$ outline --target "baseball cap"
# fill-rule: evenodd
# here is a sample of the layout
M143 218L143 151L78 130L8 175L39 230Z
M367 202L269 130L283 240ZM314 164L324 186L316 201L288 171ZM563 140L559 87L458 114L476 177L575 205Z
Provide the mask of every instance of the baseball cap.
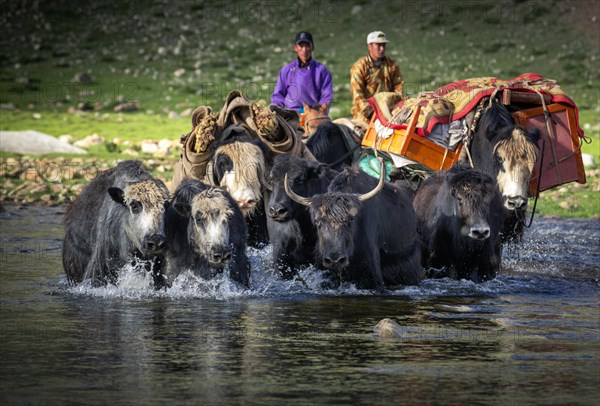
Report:
M313 41L312 35L308 32L302 31L296 34L295 40L295 44L298 44L302 42L307 42L314 46Z
M389 42L385 34L381 31L375 31L370 33L369 33L367 37L367 44L376 43L385 43Z

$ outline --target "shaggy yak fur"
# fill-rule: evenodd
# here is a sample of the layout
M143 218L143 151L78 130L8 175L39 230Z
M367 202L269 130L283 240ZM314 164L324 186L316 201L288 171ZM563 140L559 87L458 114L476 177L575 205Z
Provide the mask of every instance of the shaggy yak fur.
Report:
M94 287L116 282L119 270L126 264L143 262L153 272L159 272L165 247L165 239L163 227L163 216L168 195L166 186L143 169L140 161L122 161L114 168L101 172L85 188L67 210L64 221L65 227L65 236L62 253L64 270L70 283L79 283L90 278Z
M422 183L414 198L413 203L418 218L419 230L422 240L423 266L445 271L438 276L450 275L458 279L469 279L477 283L494 278L500 267L501 257L501 243L499 234L503 221L502 199L494 181L490 176L462 165L455 165L451 170L437 172Z
M273 248L273 261L283 277L287 279L295 276L295 267L314 262L314 251L317 240L316 230L311 221L308 208L295 202L285 193L284 178L287 172L288 182L294 192L302 196L312 196L318 193L326 193L329 183L339 173L326 165L289 155L279 155L275 158L269 177L269 183L272 189L270 196L267 215L267 222L270 238Z
M366 200L364 195L377 190L378 181L357 168L346 168L333 179L326 193L316 195L306 199L310 211L311 219L317 230L318 240L316 251L316 262L331 270L330 275L334 284L345 281L355 283L358 288L383 290L385 286L391 286L401 284L417 284L421 279L421 255L414 211L409 199L405 192L387 181L376 195Z
M263 187L265 183L266 167L266 158L269 154L264 144L259 140L253 140L245 136L238 136L215 145L215 151L211 161L212 170L207 173L210 184L219 186L228 192L239 206L246 220L248 228L248 245L258 248L263 246L269 242L268 233L266 223L265 204L263 200Z
M540 138L540 132L536 129L528 133L524 128L515 125L510 114L506 108L499 103L494 102L482 115L470 147L474 167L495 179L503 199L505 219L501 235L504 242L521 241L524 229L524 221L528 198L528 191L531 178L538 155L538 142Z
M243 215L233 198L223 189L207 185L197 180L184 180L177 189L165 215L165 228L168 245L166 265L162 281L156 285L170 286L175 278L183 271L190 270L202 278L209 279L228 268L232 279L245 287L249 287L250 264L246 254L247 229Z

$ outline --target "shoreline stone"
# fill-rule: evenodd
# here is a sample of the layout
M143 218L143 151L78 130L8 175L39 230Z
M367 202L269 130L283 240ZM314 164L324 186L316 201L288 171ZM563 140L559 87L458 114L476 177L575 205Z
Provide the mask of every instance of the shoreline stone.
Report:
M83 149L60 140L50 135L33 130L25 131L0 131L0 150L22 154L38 154L59 153L82 154L88 153Z

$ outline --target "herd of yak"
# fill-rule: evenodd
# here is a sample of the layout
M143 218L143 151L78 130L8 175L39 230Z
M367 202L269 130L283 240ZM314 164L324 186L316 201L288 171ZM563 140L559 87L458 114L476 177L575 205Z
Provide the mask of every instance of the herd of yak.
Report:
M416 192L402 184L385 181L385 164L380 160L379 180L352 165L340 167L289 155L273 155L259 140L242 137L215 144L210 182L191 179L184 180L171 195L165 185L144 170L140 161L124 161L99 175L87 185L66 212L63 263L70 284L90 280L94 286L116 283L121 269L132 262L152 273L156 289L169 288L178 275L188 270L203 278L211 278L226 269L230 278L245 287L249 287L251 268L246 252L248 246L259 247L272 244L273 268L282 278L292 279L300 266L311 264L327 273L326 287L334 288L343 282L353 283L357 288L382 290L400 285L417 284L425 276L447 276L481 282L495 277L500 268L502 244L521 237L530 176L537 158L539 133L531 133L515 125L505 107L495 102L482 116L469 148L472 165L457 164L449 170L436 172L421 183ZM262 162L249 161L246 148L260 154Z

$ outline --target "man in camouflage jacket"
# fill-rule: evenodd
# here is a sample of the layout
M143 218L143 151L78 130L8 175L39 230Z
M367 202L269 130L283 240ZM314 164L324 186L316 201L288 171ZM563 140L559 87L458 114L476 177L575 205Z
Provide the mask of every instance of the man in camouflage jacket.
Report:
M350 71L350 80L353 103L351 112L354 120L368 124L373 113L373 109L368 102L367 99L380 92L393 92L402 93L403 87L403 80L401 72L397 64L390 58L385 55L386 45L388 41L384 33L380 31L376 31L370 33L367 37L367 42L369 54L359 59L352 67Z

